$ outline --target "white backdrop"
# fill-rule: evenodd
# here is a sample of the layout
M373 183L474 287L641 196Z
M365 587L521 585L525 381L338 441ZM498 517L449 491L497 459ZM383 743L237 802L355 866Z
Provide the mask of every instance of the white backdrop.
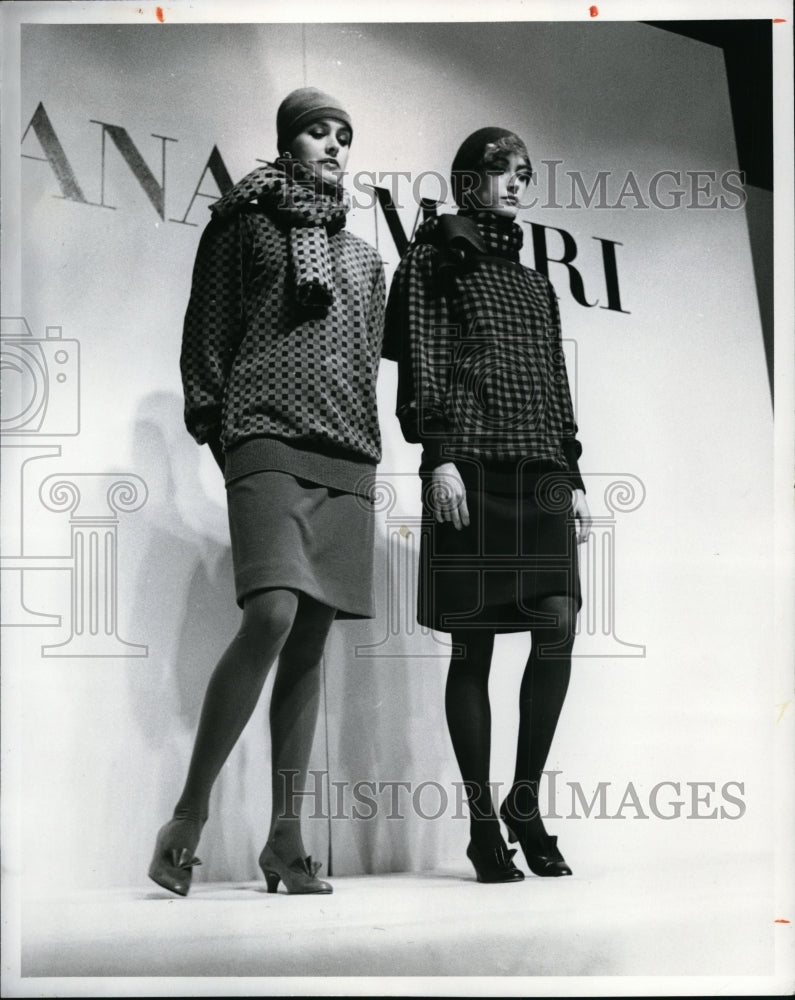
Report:
M233 180L275 153L275 109L286 92L305 83L328 89L350 109L356 127L349 170L447 173L458 142L482 124L509 126L525 138L539 176L539 206L524 214L526 264L534 264L530 222L564 230L575 239L590 309L574 301L563 264L549 265L561 309L592 510L613 549L593 553L570 693L549 766L558 772L558 812L571 813L571 781L591 797L601 781L607 783L605 817L550 820L576 870L715 853L734 863L773 851L773 738L772 415L743 208L691 207L687 172L737 169L721 51L638 23L470 24L23 26L21 118L23 132L41 103L83 195L67 197L44 154L41 117L22 142L21 278L6 285L3 317L25 317L50 381L45 424L13 427L4 437L4 655L16 696L14 765L25 789L19 817L26 887L131 885L143 882L156 831L179 794L206 680L240 617L233 600L223 484L206 449L197 449L182 426L178 356L193 257L211 197L191 198L218 192L204 166L216 145ZM381 476L396 491L394 507L378 517L379 616L372 624L337 624L326 657L326 696L312 764L334 781L437 781L451 793L457 774L443 719L444 651L438 638L419 633L403 597L390 618L386 591L412 579L412 519L418 515L417 449L402 442L394 415L395 366L383 362L379 390L384 451ZM373 821L324 817L309 823L310 848L339 874L465 866L466 822L450 815L425 820L402 798L404 822L388 819L388 796ZM217 784L196 878L252 880L268 821L268 750L264 699ZM528 637L500 637L492 679L495 782L511 780L519 683ZM560 160L561 203L570 206L568 171L592 184L606 170L611 206L545 207L547 164ZM668 210L617 197L630 173L647 203L650 179L660 170L680 171L688 194L680 208ZM65 649L80 612L72 592L97 603L120 643L109 657L95 638ZM110 137L97 122L123 128L164 193L162 217ZM349 227L378 246L390 275L398 258L382 214L359 206ZM102 560L81 579L72 538L90 529L117 558L117 573ZM680 783L680 818L663 820L649 809L649 791L663 780ZM614 242L623 313L609 307L599 239ZM72 492L47 492L53 475L99 495L71 510ZM68 380L57 383L59 349L46 327L62 327ZM115 509L101 506L110 483L130 482ZM4 325L6 346L24 339L18 324ZM406 232L415 224L416 203L399 211ZM548 231L549 255L560 257L561 236ZM608 501L604 489L618 480L631 485ZM676 797L670 787L660 795L660 812ZM720 793L728 781L741 805ZM56 867L35 862L58 851Z

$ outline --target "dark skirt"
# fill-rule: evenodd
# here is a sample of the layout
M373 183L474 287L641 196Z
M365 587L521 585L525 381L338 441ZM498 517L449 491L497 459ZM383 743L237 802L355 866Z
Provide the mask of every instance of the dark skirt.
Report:
M227 482L227 499L237 602L242 607L246 596L262 589L282 588L300 591L337 610L336 618L372 618L375 614L373 578L374 520L370 502L362 497L308 481L280 471L261 471Z
M470 524L458 531L450 522L436 522L429 503L430 474L420 471L423 484L423 519L418 587L418 620L421 625L445 632L468 627L487 628L499 632L529 631L536 624L539 603L548 596L571 597L579 611L581 596L571 487L562 471L542 466L486 466L477 462L455 460L466 487Z

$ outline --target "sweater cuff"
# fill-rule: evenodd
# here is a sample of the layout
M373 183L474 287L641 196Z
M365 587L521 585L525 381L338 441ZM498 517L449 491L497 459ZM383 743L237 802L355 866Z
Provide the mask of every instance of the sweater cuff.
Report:
M446 428L444 418L440 416L428 416L423 422L420 435L420 441L423 446L422 463L423 468L430 470L448 461L443 452L446 441Z

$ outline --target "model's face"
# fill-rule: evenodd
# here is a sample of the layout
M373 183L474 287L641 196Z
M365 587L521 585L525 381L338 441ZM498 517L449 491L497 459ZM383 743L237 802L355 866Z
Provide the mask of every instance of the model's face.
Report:
M478 184L471 190L470 203L473 207L490 211L495 214L511 218L515 217L530 183L532 174L530 164L522 154L508 153L503 155L478 174Z
M338 183L343 175L347 162L351 140L351 131L347 125L335 119L321 119L311 123L292 140L289 149L291 155L305 164L322 180Z

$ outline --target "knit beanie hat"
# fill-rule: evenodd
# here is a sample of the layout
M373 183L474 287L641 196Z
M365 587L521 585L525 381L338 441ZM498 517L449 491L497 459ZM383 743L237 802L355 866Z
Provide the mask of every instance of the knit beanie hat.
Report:
M474 187L474 177L479 171L484 150L487 145L509 136L517 137L515 133L504 128L489 126L477 130L468 136L460 146L454 158L451 170L452 193L459 207L465 207L462 201L463 195Z
M311 86L294 90L282 102L277 112L277 142L279 153L285 152L291 141L310 123L319 119L330 118L341 121L353 132L350 115L341 107L340 101L328 94Z

